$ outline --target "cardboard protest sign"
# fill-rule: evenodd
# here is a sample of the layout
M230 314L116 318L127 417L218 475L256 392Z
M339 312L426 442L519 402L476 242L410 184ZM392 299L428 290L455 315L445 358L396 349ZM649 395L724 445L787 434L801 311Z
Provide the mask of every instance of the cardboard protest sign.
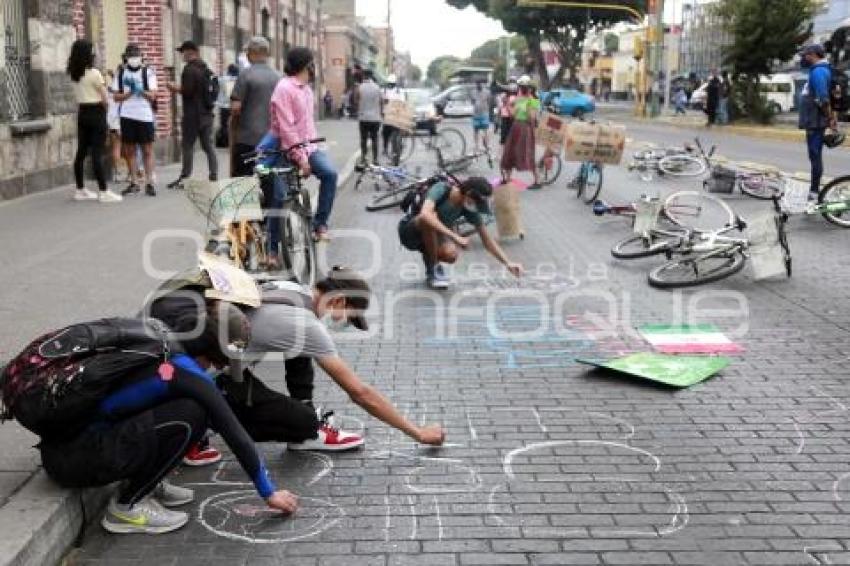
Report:
M550 152L556 155L560 155L564 147L565 131L567 124L566 119L551 113L545 112L540 116L536 133L536 141Z
M412 131L414 127L415 123L413 111L406 102L398 100L391 100L384 108L384 117L383 122L388 125L398 128L405 131Z
M261 293L255 281L248 273L222 258L208 253L200 253L199 258L200 269L207 273L213 288L205 291L206 298L222 300L256 308L261 305Z
M608 124L598 124L579 121L573 121L566 126L565 133L565 153L567 161L593 161L604 164L619 164L622 160L625 144L625 127Z

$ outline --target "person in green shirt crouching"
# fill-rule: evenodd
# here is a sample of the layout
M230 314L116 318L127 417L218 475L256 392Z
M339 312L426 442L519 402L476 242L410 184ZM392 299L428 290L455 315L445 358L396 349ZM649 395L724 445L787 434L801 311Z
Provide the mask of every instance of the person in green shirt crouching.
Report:
M419 201L414 200L398 227L401 244L408 250L421 252L426 269L427 284L434 289L448 289L449 280L440 263L456 263L460 249L467 249L470 240L451 229L463 218L475 228L486 250L501 263L517 278L523 274L523 265L511 261L486 228L482 215L489 213L489 198L492 194L492 186L485 178L472 177L455 186L442 182L435 183Z

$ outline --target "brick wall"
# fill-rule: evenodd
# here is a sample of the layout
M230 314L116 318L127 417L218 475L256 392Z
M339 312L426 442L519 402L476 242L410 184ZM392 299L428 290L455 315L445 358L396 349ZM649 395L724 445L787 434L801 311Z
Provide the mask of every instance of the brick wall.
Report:
M172 132L171 97L165 83L171 79L166 69L166 60L164 56L163 33L163 0L126 0L127 29L128 41L137 44L142 48L147 64L155 69L158 83L157 96L158 107L157 116L157 137L162 138L170 136Z

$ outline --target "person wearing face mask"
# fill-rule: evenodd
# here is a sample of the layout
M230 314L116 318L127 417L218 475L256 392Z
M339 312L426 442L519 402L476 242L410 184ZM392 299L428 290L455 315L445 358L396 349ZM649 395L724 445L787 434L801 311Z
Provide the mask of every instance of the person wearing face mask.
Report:
M240 362L231 364L230 371L219 376L219 384L235 414L255 441L286 442L289 450L339 451L354 449L364 444L363 436L335 428L331 418L333 413L313 405L314 361L359 405L372 415L423 444L441 445L446 435L439 425L418 426L404 418L382 394L361 380L339 355L332 335L349 329L368 330L368 324L363 314L369 308L370 290L366 281L351 269L335 267L310 289L285 281L269 282L262 287L262 304L256 308L242 307L250 323L250 339ZM162 284L145 310L147 315L169 324L204 305L203 291L211 286L210 279L196 268ZM267 386L253 372L267 354L284 355L288 396Z
M454 264L459 256L458 248L465 249L470 245L468 238L461 236L451 229L462 217L475 228L486 250L501 263L516 277L522 276L523 268L520 264L512 262L486 228L482 215L489 212L488 200L492 193L492 188L488 180L478 177L471 177L455 187L442 182L435 183L427 192L419 210L409 210L398 226L400 242L408 250L421 252L426 271L427 284L434 289L448 289L449 281L440 262Z
M279 148L285 149L310 140L318 138L314 117L315 96L310 85L315 80L315 62L313 52L305 47L293 47L287 54L284 71L286 75L277 85L272 96L270 105L271 115L270 134L275 138ZM313 145L292 152L290 158L305 178L315 173L320 182L318 205L314 218L313 234L315 241L329 240L328 224L336 193L338 174L326 152Z
M813 44L804 48L800 55L802 69L808 71L808 79L801 94L799 114L799 129L806 130L806 140L811 169L810 199L817 199L824 168L823 159L824 136L827 128L836 129L837 121L830 103L830 90L832 74L830 64L825 58L825 50L820 44Z
M112 85L115 101L119 106L122 149L129 168L130 183L121 195L131 195L139 193L142 179L138 177L137 150L141 146L144 165L144 179L145 191L148 196L155 196L153 143L155 138L155 105L157 93L157 80L155 70L143 64L142 52L138 45L130 44L126 47L124 55L126 63L119 68Z

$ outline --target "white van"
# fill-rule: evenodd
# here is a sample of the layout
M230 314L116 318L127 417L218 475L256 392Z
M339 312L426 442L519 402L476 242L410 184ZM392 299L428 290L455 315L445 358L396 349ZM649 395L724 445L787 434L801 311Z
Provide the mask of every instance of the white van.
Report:
M769 76L765 76L761 77L760 90L767 100L769 105L773 106L776 112L790 112L795 106L795 81L791 74L779 73Z
M789 74L779 73L773 75L761 77L760 86L761 91L768 103L773 106L776 113L789 112L794 109L796 105L795 92L795 82L793 76ZM692 94L690 102L692 108L701 110L705 105L707 94L707 89L708 83L705 83Z

